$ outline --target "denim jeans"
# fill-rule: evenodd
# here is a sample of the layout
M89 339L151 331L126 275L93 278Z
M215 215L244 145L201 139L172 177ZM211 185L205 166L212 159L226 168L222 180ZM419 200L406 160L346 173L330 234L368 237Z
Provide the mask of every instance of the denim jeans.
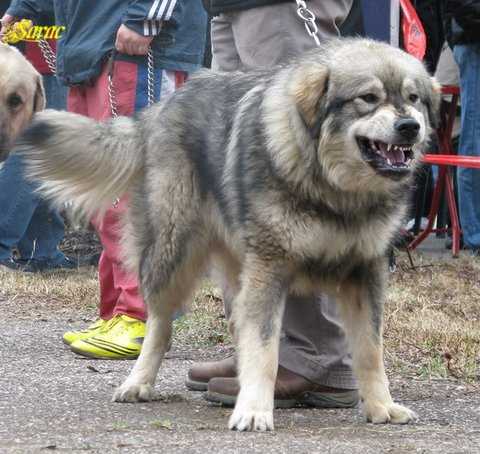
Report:
M23 172L24 166L19 155L11 154L5 162L0 171L0 260L7 259L11 256L13 248L17 248L21 260L32 260L40 262L46 266L60 264L64 259L63 253L57 248L64 235L64 225L62 217L54 210L49 207L48 203L35 193L35 184L25 178ZM66 103L66 89L58 83L54 76L43 76L46 93L47 108L65 109Z
M456 45L454 49L454 56L460 70L461 108L461 130L459 146L459 155L480 156L480 44L470 44L468 45ZM463 232L464 246L474 249L480 248L480 169L458 168L458 175L459 213Z

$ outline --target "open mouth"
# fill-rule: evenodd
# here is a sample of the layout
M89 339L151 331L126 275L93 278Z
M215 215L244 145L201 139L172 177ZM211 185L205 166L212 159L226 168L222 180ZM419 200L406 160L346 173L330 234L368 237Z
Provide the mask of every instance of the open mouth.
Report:
M374 140L363 137L357 137L357 142L361 151L364 160L372 166L379 173L394 177L400 177L408 174L414 157L413 144L389 144L378 140Z

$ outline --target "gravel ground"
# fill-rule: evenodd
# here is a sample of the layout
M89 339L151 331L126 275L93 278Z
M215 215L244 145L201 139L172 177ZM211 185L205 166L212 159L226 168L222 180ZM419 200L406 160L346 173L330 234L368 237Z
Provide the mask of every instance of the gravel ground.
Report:
M118 404L110 401L113 390L127 374L132 365L130 361L118 362L84 360L74 355L60 340L65 329L80 328L92 314L84 313L68 319L63 309L58 311L51 305L40 308L34 302L2 300L3 313L0 326L3 340L0 349L0 453L72 452L171 453L291 453L425 453L480 453L480 386L448 380L423 381L412 377L391 377L393 394L398 400L414 409L420 416L419 422L406 426L365 424L358 409L344 410L318 410L301 408L275 411L276 431L267 434L228 432L226 425L230 410L209 405L200 394L187 391L183 383L188 367L200 358L217 358L226 352L219 347L199 351L175 344L165 363L157 384L165 400L140 404Z

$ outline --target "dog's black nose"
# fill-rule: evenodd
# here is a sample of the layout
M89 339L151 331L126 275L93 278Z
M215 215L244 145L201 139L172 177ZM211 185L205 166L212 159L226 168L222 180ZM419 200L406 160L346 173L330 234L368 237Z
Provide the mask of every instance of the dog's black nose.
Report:
M420 128L420 124L413 118L402 118L397 120L394 124L395 129L403 138L411 140L417 137Z

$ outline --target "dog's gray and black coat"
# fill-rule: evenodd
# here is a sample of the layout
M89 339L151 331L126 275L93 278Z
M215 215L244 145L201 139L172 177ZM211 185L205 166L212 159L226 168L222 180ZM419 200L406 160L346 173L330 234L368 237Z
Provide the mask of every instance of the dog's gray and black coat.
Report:
M90 216L124 193L130 193L130 208L125 228L126 254L130 267L138 273L149 314L147 332L141 355L124 384L115 393L115 401L139 401L152 399L154 381L171 335L171 315L190 295L211 259L217 263L237 293L231 318L237 346L241 390L228 426L240 430L265 430L273 428L273 393L278 361L278 344L286 292L310 293L325 289L336 297L353 354L353 361L367 418L373 422L407 423L415 414L392 400L384 370L382 346L382 309L385 281L384 254L404 215L412 173L428 137L439 101L438 91L422 64L402 51L372 40L335 40L274 71L228 74L200 73L166 101L143 112L136 119L120 118L100 124L78 115L51 111L39 114L18 148L27 157L30 175L41 180L43 191L59 203L72 199Z

